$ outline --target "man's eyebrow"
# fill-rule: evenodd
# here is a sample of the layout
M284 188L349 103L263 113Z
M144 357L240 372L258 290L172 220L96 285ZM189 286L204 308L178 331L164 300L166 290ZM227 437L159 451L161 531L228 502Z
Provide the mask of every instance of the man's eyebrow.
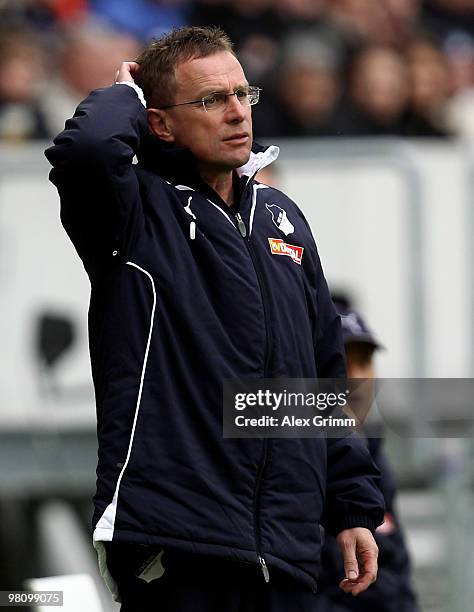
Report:
M203 89L199 95L199 97L203 97L207 95L221 93L230 93L224 88L217 88L207 87ZM237 85L234 89L233 91L235 91L249 87L249 83L245 81L245 83Z

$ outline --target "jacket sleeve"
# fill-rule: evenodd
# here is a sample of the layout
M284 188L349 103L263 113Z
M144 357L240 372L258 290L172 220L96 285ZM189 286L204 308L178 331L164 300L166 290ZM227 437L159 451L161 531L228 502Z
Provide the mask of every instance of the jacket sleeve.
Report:
M384 517L384 500L380 487L380 472L372 460L364 440L354 433L344 438L327 438L327 468L326 501L321 523L331 534L336 535L342 530L355 527L364 527L374 532L377 526L383 523Z
M311 298L314 304L315 316L312 322L312 331L317 377L322 378L346 378L346 363L342 335L341 320L333 304L323 271L318 251L309 223L299 208L293 203L307 231L306 238L308 248L307 257L304 263L306 274L310 280L313 293Z
M325 528L334 535L345 529L355 527L365 527L374 532L377 526L383 522L384 510L384 500L380 487L380 473L371 457L365 441L355 434L342 438L327 438L327 474L325 507L321 522ZM314 335L315 355L318 377L323 378L346 378L346 366L340 318L333 304L318 255L316 246L314 243L315 254L317 301L317 321Z
M333 304L322 269L318 256L317 258L317 314L318 312L315 339L315 357L317 370L319 378L346 378L346 365L345 354L342 336L341 320Z
M45 154L53 167L50 173L50 179L58 190L61 202L61 221L84 263L88 273L110 261L111 256L126 256L126 251L133 237L136 224L141 222L141 208L138 181L132 162L144 139L149 135L146 112L137 94L132 88L118 84L111 87L94 91L78 107L73 117L66 122L65 129L54 140L54 145L46 150Z

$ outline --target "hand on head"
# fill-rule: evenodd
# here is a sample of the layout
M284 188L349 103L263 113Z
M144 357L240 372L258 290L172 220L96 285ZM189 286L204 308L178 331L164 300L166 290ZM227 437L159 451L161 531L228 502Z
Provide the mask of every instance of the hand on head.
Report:
M135 81L135 77L137 73L139 68L139 64L135 62L131 61L127 61L122 63L119 69L116 73L115 82L121 82L126 81L134 83Z

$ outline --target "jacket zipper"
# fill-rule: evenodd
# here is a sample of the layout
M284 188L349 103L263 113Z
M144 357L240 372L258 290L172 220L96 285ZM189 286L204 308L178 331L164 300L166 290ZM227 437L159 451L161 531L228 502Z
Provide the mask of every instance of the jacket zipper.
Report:
M265 582L268 583L270 579L269 571L262 553L260 545L260 533L259 510L259 501L261 485L267 457L268 443L267 437L263 441L262 453L257 474L257 477L254 492L254 527L256 550L258 559L263 575Z
M237 221L237 226L242 238L246 238L247 234L247 230L245 224L241 215L240 212L235 212L235 217Z
M263 288L263 282L259 272L258 267L255 262L254 252L250 242L250 237L247 237L247 228L239 211L233 213L236 220L236 224L237 228L245 243L247 247L256 274L262 300L264 314L266 341L266 346L264 362L264 378L266 378L268 374L268 369L270 337L268 326L268 318L265 305L266 301L266 294Z
M263 282L257 264L256 266L255 256L250 241L245 223L239 211L238 210L231 215L235 220L235 225L246 245L256 274L261 296L264 316L266 341L264 364L264 378L268 377L268 372L270 337L268 325L268 318L265 304L267 300ZM260 545L260 526L258 518L258 504L262 480L267 458L269 441L264 437L263 442L261 457L258 467L254 493L254 525L255 541L257 557L265 582L269 582L270 578L269 571L262 553ZM218 206L223 209L226 213L231 212L226 204L218 198ZM246 190L251 182L247 181ZM241 198L244 196L242 192Z
M258 516L259 500L262 480L267 458L268 446L268 439L264 437L261 457L258 468L254 492L254 506L253 510L254 522L255 543L258 560L265 582L268 583L270 579L269 571L262 553L260 545L260 525ZM268 319L265 306L266 297L263 288L263 283L255 261L253 250L250 244L250 237L247 238L247 229L239 211L233 214L237 223L237 227L247 247L256 273L261 295L264 314L266 339L266 344L264 364L264 378L266 378L268 373L269 347L270 342L268 326Z

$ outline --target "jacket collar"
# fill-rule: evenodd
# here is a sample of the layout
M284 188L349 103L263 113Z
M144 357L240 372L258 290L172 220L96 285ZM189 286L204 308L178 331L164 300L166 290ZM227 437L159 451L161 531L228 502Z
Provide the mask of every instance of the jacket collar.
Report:
M149 133L145 139L137 156L141 166L159 175L173 184L183 184L201 187L203 182L197 171L195 156L187 149L165 143ZM278 158L279 147L272 145L266 147L253 141L250 158L246 164L236 169L243 190L259 170L269 165Z
M266 167L275 161L279 154L279 147L274 145L266 146L267 147L260 145L254 141L252 147L250 158L246 164L236 169L238 176L242 178L247 177L247 183L253 178L258 171Z

